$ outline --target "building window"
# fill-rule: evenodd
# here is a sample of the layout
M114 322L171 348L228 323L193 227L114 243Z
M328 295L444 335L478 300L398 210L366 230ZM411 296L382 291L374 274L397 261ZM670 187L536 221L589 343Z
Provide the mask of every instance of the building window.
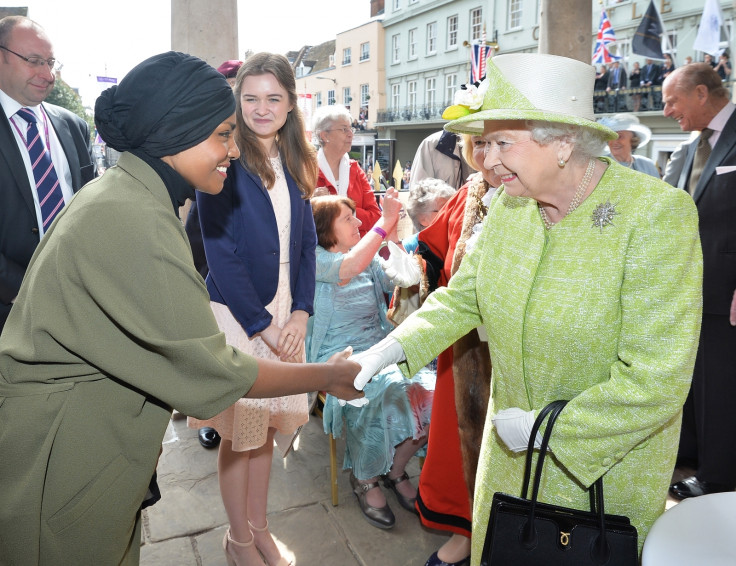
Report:
M425 84L425 103L428 108L433 108L436 103L436 78L427 78Z
M400 84L393 84L392 87L391 100L391 104L392 108L397 109L400 107Z
M361 108L368 107L369 103L369 84L360 84L360 102Z
M411 60L417 57L416 49L416 45L417 29L413 28L408 31L408 59Z
M437 49L437 22L432 22L427 25L427 55L431 55L436 53Z
M392 3L393 9L392 7L393 11L396 11L400 9L400 0L393 0L393 5Z
M335 91L336 90L332 89L327 91L327 104L330 105L334 105L336 104Z
M457 89L457 74L448 74L445 78L445 99L444 106L451 106L454 101L454 96Z
M409 81L407 84L407 105L410 111L413 112L416 110L417 102L417 81Z
M477 8L470 11L470 23L471 27L470 32L470 37L471 41L477 41L481 39L482 31L482 8Z
M349 87L345 87L344 86L342 96L343 94L343 105L347 106L348 108L350 104L352 99L351 94L351 88Z
M360 61L365 61L370 59L370 44L369 42L365 42L360 45Z
M522 0L508 0L508 8L507 10L508 18L507 29L515 29L521 27L522 9Z
M343 49L343 55L342 64L345 65L349 65L351 62L351 49L352 48L348 47Z
M322 94L321 92L317 92L315 95L315 101L316 107L321 107L322 105Z
M399 43L400 37L398 34L392 36L392 63L400 63L400 48Z
M470 11L470 40L471 42L479 40L483 31L483 8L478 8Z
M458 35L458 16L454 15L447 19L447 48L449 49L457 47Z

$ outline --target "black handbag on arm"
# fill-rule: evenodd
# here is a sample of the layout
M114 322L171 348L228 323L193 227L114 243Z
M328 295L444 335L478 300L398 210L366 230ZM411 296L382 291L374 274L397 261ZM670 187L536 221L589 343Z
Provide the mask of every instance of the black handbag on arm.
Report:
M598 479L590 489L590 512L538 502L538 497L543 465L554 423L567 401L554 401L541 411L533 426L527 451L524 481L521 498L501 493L494 494L480 566L638 566L637 530L625 516L605 515L602 478ZM535 437L546 417L550 417L543 437L535 471L531 499L526 499L530 480Z

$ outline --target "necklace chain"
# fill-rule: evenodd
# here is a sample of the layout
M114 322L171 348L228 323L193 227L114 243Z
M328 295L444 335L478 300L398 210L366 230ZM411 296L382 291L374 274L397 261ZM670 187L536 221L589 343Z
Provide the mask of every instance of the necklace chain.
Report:
M591 158L588 163L586 171L569 205L565 216L570 214L579 206L591 180L593 175L595 164L595 159ZM546 229L548 230L556 224L550 220L546 212L545 207L540 206L539 208L541 217Z

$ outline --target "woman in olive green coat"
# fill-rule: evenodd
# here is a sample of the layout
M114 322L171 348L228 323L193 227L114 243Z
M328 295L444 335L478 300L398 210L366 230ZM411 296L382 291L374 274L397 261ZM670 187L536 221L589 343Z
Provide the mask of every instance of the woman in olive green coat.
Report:
M235 103L228 83L218 72L196 57L170 52L144 61L98 99L96 114L97 129L109 145L123 152L118 165L84 188L61 212L36 251L0 340L0 563L14 565L133 565L139 562L140 512L172 408L200 418L210 418L243 396L264 397L294 394L329 388L338 396L350 398L360 394L351 386L358 366L337 356L326 364L290 364L254 359L228 346L211 313L205 284L194 267L187 238L175 211L196 189L215 194L222 189L226 168L239 154L233 139Z

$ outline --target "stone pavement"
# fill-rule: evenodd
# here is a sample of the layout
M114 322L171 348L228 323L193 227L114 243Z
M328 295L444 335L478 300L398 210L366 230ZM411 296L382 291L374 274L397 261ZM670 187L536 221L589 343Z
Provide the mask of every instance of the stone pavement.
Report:
M344 441L338 440L338 469L339 505L335 508L331 502L328 437L322 432L322 419L313 415L297 440L296 448L284 460L275 448L269 493L268 518L271 531L285 556L296 556L296 566L423 566L430 555L446 540L447 534L422 528L418 517L400 507L393 493L387 493L387 499L397 518L395 528L385 531L371 526L364 519L350 488L348 471L341 471ZM184 418L177 414L168 427L158 468L158 479L163 498L157 504L143 511L143 526L141 553L141 566L226 566L221 542L229 522L220 498L216 469L217 449L205 449L199 444L196 431L188 429ZM414 457L407 470L415 485L419 473L418 460Z
M387 531L372 527L364 520L350 489L348 472L338 471L339 505L335 508L331 502L328 437L323 433L321 419L312 415L295 444L296 448L283 460L275 449L269 494L268 519L272 533L285 556L295 555L297 566L423 566L427 558L446 540L448 534L423 528L417 517L400 507L393 494L387 492L387 499L397 518L396 527ZM201 448L195 430L188 429L184 418L177 414L168 427L158 468L158 477L163 499L143 513L141 566L225 566L226 562L221 544L228 522L219 494L216 466L217 450ZM416 486L419 469L416 457L406 469ZM678 469L673 476L675 481L692 474L692 470ZM338 439L338 470L341 466L344 443ZM667 503L668 508L677 502L671 499Z

